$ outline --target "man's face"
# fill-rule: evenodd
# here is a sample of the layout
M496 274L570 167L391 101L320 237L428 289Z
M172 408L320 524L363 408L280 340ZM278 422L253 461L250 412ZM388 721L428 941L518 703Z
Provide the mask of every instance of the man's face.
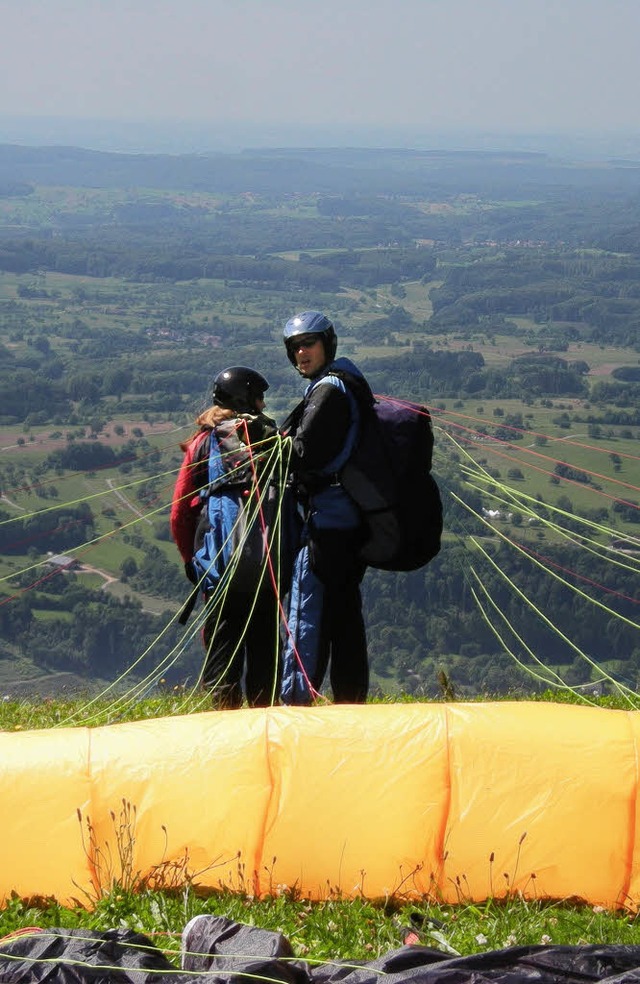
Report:
M306 378L312 378L324 368L326 360L322 336L314 334L300 336L289 343L290 349L294 356L296 366L301 375Z

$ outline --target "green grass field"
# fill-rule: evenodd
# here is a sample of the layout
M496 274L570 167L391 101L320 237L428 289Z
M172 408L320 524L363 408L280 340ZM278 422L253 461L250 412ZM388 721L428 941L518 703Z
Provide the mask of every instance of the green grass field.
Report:
M94 905L64 908L52 902L11 898L0 912L0 933L5 934L30 926L85 929L103 931L118 927L130 928L150 936L177 968L179 964L181 928L196 915L220 916L285 935L292 944L295 957L320 965L337 961L370 961L398 948L416 916L425 920L420 942L448 956L477 954L514 946L585 945L640 945L640 925L631 912L615 912L569 902L524 902L514 898L505 903L493 901L446 906L428 900L409 903L390 899L387 905L362 899L342 900L338 898L318 903L295 900L284 894L259 900L223 892L203 899L192 886L178 892L144 891L136 894L117 885Z

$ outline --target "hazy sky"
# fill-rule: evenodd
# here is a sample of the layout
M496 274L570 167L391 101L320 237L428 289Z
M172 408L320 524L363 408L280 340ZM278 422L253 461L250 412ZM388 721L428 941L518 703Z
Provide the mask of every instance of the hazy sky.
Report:
M640 0L0 0L0 114L131 120L227 121L287 124L495 129L523 132L564 130L587 131L640 130Z

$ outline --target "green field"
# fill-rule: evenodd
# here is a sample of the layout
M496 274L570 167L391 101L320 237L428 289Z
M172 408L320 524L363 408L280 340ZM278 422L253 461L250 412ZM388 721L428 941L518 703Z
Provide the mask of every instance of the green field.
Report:
M16 517L66 503L88 502L95 516L97 540L85 550L91 564L116 576L125 557L142 560L141 548L123 542L123 533L133 532L145 541L154 541L154 522L164 522L180 454L178 444L190 430L189 420L167 418L154 424L129 416L126 393L121 403L111 402L108 419L92 439L87 427L5 425L0 446L0 468L12 472L3 485L4 503ZM435 417L436 428L443 434L436 444L435 470L445 469L458 441L469 459L479 462L499 483L551 503L567 496L577 510L608 509L615 498L633 499L638 482L637 428L603 425L595 438L588 424L574 419L600 412L583 400L557 399L524 404L518 400L437 400L437 394L424 394L427 402L443 408ZM187 305L196 323L203 324L214 317L256 327L264 321L262 300L247 290L226 291L220 283L157 285L132 284L113 278L103 280L51 273L37 277L0 274L0 311L17 303L34 329L40 324L51 347L65 353L70 343L64 332L78 321L104 331L135 332L176 304ZM155 505L141 504L136 494L152 477L136 464L128 474L117 471L47 473L34 483L33 475L50 452L67 444L71 435L75 441L90 440L117 448L127 440L144 438L149 450L159 449L161 456L156 465ZM488 339L479 332L469 339L450 335L429 337L430 345L451 351L471 350L482 355L487 366L498 369L532 348L520 338L497 334ZM615 367L638 365L638 352L593 344L571 344L564 357L587 361L593 379L607 379ZM349 317L354 327L389 314L397 300L388 284L373 291L347 290L344 295L353 308ZM371 345L346 338L343 349L356 359L401 356L411 363L411 344L424 338L420 333L399 333L397 344ZM427 320L432 312L429 292L439 281L403 283L402 303L418 323ZM503 420L518 415L522 415L523 440L509 440L509 431L499 444L491 439ZM590 484L557 479L553 471L559 461L591 475ZM27 352L30 336L8 330L3 340L10 350ZM36 285L47 297L19 297L19 285ZM635 533L633 524L614 522L617 531L630 537ZM534 331L537 326L527 318L514 318L519 329ZM159 351L181 343L158 335ZM34 489L55 488L55 496L44 501ZM173 546L160 543L169 563ZM553 536L553 532L536 530L535 536Z
M462 322L438 320L444 295L456 300L458 287L480 273L480 295L494 306L507 296L501 282L512 275L510 250L487 245L397 246L389 239L374 238L353 249L320 245L335 242L313 195L268 201L241 195L116 192L54 188L9 204L4 217L52 228L79 211L107 268L114 254L129 266L131 276L90 277L57 272L0 273L0 343L20 367L36 366L53 389L62 381L68 401L60 414L24 410L13 420L6 405L0 448L1 509L18 531L85 503L94 518L88 534L64 539L64 550L49 550L46 535L14 544L0 560L0 588L7 597L43 575L46 554L64 552L83 565L74 577L101 601L132 599L148 614L178 609L185 591L179 557L168 537L168 510L181 453L178 443L190 434L196 413L206 404L215 367L230 361L260 366L271 382L267 409L281 421L301 393L281 348L281 326L291 312L310 305L332 312L339 326L340 353L363 363L375 393L420 401L432 408L436 435L434 469L451 519L442 556L444 583L463 578L476 557L466 556L454 574L447 572L447 557L471 542L468 530L493 551L512 540L549 558L581 537L606 560L615 559L611 546L638 542L634 509L639 493L637 442L640 432L633 410L590 402L588 395L517 398L508 384L515 359L541 356L589 365L586 385L613 384L615 368L639 366L636 347L590 342L587 327L509 308ZM439 587L432 583L400 617L401 629L389 609L392 578L380 583L368 616L372 621L372 679L386 693L419 686L432 692L440 665L456 668L463 690L470 685L467 657L477 651L477 629L457 638L454 596L436 614L423 600ZM230 217L244 254L233 256L229 276L208 276L207 236ZM404 216L485 218L496 209L463 196L445 206L416 200ZM116 463L94 468L55 465L55 454L92 445L117 454ZM167 205L200 209L195 240L177 212L166 226L148 227L145 208ZM109 215L123 205L141 206L142 222L112 237ZM476 397L447 366L479 363L486 391ZM514 256L515 274L540 276L543 247ZM310 236L308 249L273 249L261 223L267 223L280 245L300 227ZM199 258L188 281L171 274L183 248ZM576 277L584 264L580 255L564 262L551 249L550 264L571 263L570 276ZM320 273L321 290L296 283L296 267L312 279ZM611 262L625 285L634 270L603 257L603 271ZM40 627L58 618L57 610L37 608ZM338 288L323 287L334 256ZM75 232L69 242L78 263L84 258ZM364 222L358 216L348 235L359 241ZM580 671L553 653L562 673ZM454 495L472 508L460 519ZM150 273L159 256L170 273ZM147 590L144 579L152 566L155 588ZM489 653L496 644L493 638L482 643ZM163 227L176 239L164 243ZM509 391L508 399L487 395Z

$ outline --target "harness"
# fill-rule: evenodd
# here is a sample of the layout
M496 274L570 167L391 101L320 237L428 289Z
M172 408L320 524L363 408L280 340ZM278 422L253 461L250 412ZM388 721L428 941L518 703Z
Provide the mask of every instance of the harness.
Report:
M256 462L251 445L240 441L238 431L245 421L229 420L218 425L201 444L197 451L194 466L203 480L203 462L207 461L206 483L201 485L199 492L202 508L194 539L193 563L198 581L186 602L178 618L179 623L185 625L201 592L208 593L213 592L232 564L234 591L252 591L259 580L265 546L262 530L255 510L260 510L264 522L265 510L269 512L267 523L271 518L271 501L276 496L269 494L259 507L255 501Z

